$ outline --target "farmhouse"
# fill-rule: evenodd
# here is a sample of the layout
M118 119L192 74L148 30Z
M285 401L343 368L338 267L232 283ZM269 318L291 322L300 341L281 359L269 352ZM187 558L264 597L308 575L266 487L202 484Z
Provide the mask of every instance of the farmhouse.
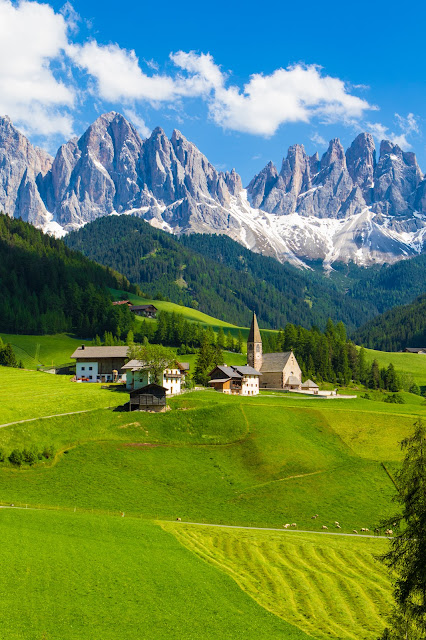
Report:
M292 390L301 390L301 370L292 351L276 353L263 354L262 347L262 341L255 313L254 312L247 343L247 353L248 365L261 372L262 377L261 384L261 388L270 388Z
M249 395L258 395L259 391L259 378L262 374L252 367L247 365L239 366L217 366L209 375L211 379L209 383L216 391L228 394Z
M422 354L426 354L426 347L422 347L424 348L405 348L404 352L411 353Z
M123 369L126 360L128 348L127 346L98 346L94 347L82 345L70 357L76 360L76 380L91 382L111 382L117 380Z
M145 367L145 363L139 360L133 359L122 367L126 374L126 388L132 391L136 391L153 383L151 374ZM162 387L165 388L168 396L175 395L181 393L182 381L184 378L185 371L179 363L176 363L175 367L171 367L164 370L162 376Z
M119 300L121 301L116 301L112 302L113 307L114 306L117 306L126 305L130 307L132 306L132 303L128 300Z
M134 313L139 316L142 316L148 318L156 318L156 314L158 310L154 305L151 304L147 305L134 305L130 306L130 311Z

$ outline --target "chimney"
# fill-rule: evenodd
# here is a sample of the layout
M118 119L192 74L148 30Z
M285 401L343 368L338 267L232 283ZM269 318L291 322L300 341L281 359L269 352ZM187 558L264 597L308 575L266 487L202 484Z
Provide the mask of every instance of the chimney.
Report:
M84 350L85 349L85 345L83 344L82 343L81 349Z

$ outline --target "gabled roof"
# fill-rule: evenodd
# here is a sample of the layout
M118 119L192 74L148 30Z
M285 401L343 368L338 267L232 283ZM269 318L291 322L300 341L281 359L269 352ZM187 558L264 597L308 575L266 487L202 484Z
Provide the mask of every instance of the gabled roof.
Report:
M144 363L139 360L135 359L132 359L123 366L122 369L125 369L138 370L144 366Z
M85 358L90 358L95 360L103 358L123 358L127 357L128 346L84 346L80 346L70 357L74 359Z
M426 347L418 348L408 348L408 346L405 350L406 352L413 353L426 352Z
M287 352L277 353L269 353L263 354L262 360L261 373L277 372L281 372L284 368L288 360L292 353L292 350Z
M135 390L130 391L130 396L149 394L151 392L155 391L159 392L164 392L164 395L168 389L168 388L162 386L155 383L151 383L147 385L138 389L133 389Z
M177 361L178 367L181 371L188 371L190 368L190 364L186 362L183 362Z
M154 305L150 304L148 305L132 305L130 308L131 311L153 310L157 311L158 310Z
M248 365L244 365L242 366L238 366L232 367L239 373L243 375L258 375L258 376L262 375L259 371L252 367Z
M257 321L256 315L254 312L251 325L248 337L247 342L250 342L261 343L262 341Z
M232 379L239 379L246 375L256 375L260 376L262 374L260 372L250 366L246 365L240 366L231 366L222 365L215 367L209 374L209 376L212 376L214 372L219 371L223 374L223 379L216 379L217 382Z
M295 385L300 385L301 383L301 382L296 376L292 375L290 375L287 380L286 383L286 384Z
M302 388L319 388L317 384L311 380L309 379L302 384Z

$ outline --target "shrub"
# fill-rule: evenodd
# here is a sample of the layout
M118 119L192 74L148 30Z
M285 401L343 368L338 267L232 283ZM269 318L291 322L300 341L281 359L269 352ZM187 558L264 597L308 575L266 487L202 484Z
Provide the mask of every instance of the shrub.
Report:
M409 388L409 392L416 395L420 395L421 393L419 386L414 382L413 383Z
M14 449L11 453L8 458L11 464L18 466L21 466L23 461L23 455L21 451L17 449Z
M31 466L35 464L37 461L38 457L37 452L32 449L31 450L23 449L22 454L23 462Z
M384 398L384 402L388 403L403 404L405 403L405 400L401 394L397 393L391 395L389 395Z

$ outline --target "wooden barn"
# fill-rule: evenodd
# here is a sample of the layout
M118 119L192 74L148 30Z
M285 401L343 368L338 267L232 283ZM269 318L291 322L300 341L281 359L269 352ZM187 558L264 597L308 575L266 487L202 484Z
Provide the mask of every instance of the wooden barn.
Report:
M88 382L114 382L122 375L125 362L127 358L128 346L89 346L81 345L70 357L76 360L76 380Z
M130 411L138 410L143 411L163 412L166 411L166 395L167 389L159 384L152 383L130 392L130 398L129 407Z

